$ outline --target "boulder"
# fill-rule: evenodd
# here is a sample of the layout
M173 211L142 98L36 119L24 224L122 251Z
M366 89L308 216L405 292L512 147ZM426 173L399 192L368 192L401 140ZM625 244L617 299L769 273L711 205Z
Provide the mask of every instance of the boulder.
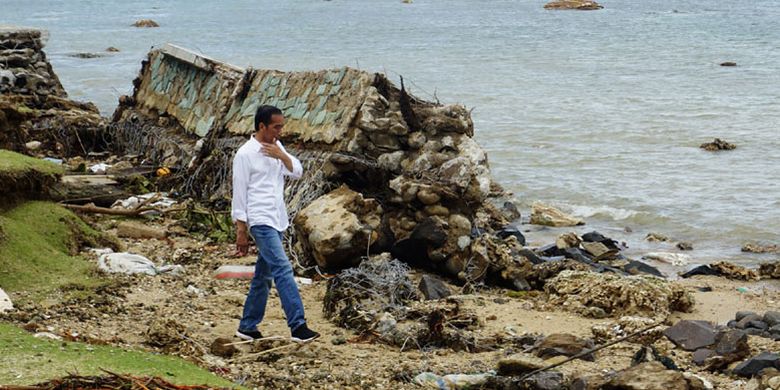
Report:
M717 271L720 275L730 279L749 281L752 280L758 280L758 274L754 271L738 265L724 261L721 261L710 264L710 267Z
M750 348L748 344L748 336L744 331L729 329L720 332L717 336L716 344L714 350L715 356L706 361L710 369L715 370L723 369L732 363L743 359L750 355ZM694 358L696 357L694 353Z
M669 370L659 362L654 361L637 365L620 372L611 380L604 385L601 389L608 390L667 390L671 389L682 390L690 389L688 383L681 372L673 370Z
M776 311L768 311L763 315L763 320L768 326L773 327L776 325L780 324L780 312Z
M780 262L776 262L772 263L760 263L759 274L765 278L780 279Z
M564 10L596 10L601 9L604 7L594 1L584 0L555 0L548 3L544 6L545 9Z
M452 293L448 286L440 279L434 276L426 274L422 276L418 288L422 293L426 300L433 300L445 298L451 295Z
M637 275L641 273L647 274L659 277L664 277L663 273L657 268L647 264L643 262L633 260L629 260L626 264L621 267L626 273L633 275Z
M780 369L780 355L776 353L762 352L762 353L743 362L737 366L732 371L732 373L739 376L748 377L752 377L758 375L761 370L768 368Z
M570 357L594 347L592 340L581 339L573 335L569 334L557 333L559 334L552 334L546 337L538 344L534 348L536 355L544 360L555 356L565 356ZM595 359L591 353L582 357L585 360L593 361Z
M721 274L707 265L697 265L699 266L694 266L684 273L680 274L680 277L685 278L689 278L693 276L700 275L712 275L716 276Z
M320 267L329 269L346 267L356 265L359 261L361 255L365 255L368 247L379 239L382 208L376 200L363 198L362 194L354 191L343 185L337 189L316 199L298 213L294 220L295 228L305 245L309 247L314 258Z
M742 245L741 250L742 252L755 253L780 253L780 246L773 244L768 244L753 242L749 242Z
M705 364L706 360L711 357L715 356L715 351L711 349L707 348L702 348L695 351L692 356L692 361L696 364L700 366Z
M560 235L556 238L556 247L563 250L570 248L578 248L582 240L576 233L571 232Z
M758 315L759 314L750 314L743 317L739 320L737 321L736 328L741 329L745 329L751 327L748 325L752 322L756 321L760 321L763 317Z
M689 351L694 351L698 349L713 345L716 341L717 334L713 324L707 321L685 320L681 320L664 332L664 335L677 346Z
M716 138L711 142L700 144L700 148L709 151L714 151L731 150L736 149L736 145L729 143L718 138Z
M584 221L566 214L559 210L550 206L545 205L538 202L532 203L532 210L530 220L531 224L556 227L567 227L580 225L584 225Z
M746 317L751 316L757 316L757 313L752 311L737 311L735 315L735 319L736 321L740 321Z

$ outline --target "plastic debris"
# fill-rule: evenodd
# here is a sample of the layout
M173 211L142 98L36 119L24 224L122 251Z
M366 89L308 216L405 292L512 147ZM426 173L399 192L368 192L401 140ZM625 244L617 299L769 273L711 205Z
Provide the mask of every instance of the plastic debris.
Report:
M93 165L89 167L89 170L94 173L105 173L111 166L111 165L104 163L99 163Z
M168 197L167 193L152 192L147 194L132 196L123 200L117 200L112 206L112 208L133 209L148 201L155 197L154 201L144 205L144 206L167 208L176 204L176 201Z
M10 298L4 291L4 290L0 288L0 313L13 310L15 308L14 307Z
M132 274L141 273L149 275L156 275L164 273L175 275L183 273L185 269L180 265L171 265L157 266L151 261L144 256L123 252L118 253L110 253L101 255L98 260L98 268L104 272L113 273L119 273Z
M653 253L648 253L643 256L643 259L657 261L670 264L674 266L685 266L689 264L691 260L691 256L684 254L677 253L657 252L651 252Z
M214 276L217 279L243 279L248 280L254 278L254 266L226 265L221 266L215 271ZM313 282L311 278L297 277L293 277L298 285L311 285Z

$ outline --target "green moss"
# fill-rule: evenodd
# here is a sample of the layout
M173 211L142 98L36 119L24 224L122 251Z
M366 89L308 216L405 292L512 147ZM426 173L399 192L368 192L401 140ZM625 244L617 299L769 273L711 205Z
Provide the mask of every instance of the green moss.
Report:
M24 203L0 215L0 286L11 295L14 300L23 303L27 300L36 301L53 295L60 299L71 299L73 294L80 295L109 283L95 274L96 265L80 256L74 256L83 245L96 246L101 243L105 243L100 233L92 229L70 211L54 203L34 201ZM67 285L67 291L62 290Z
M192 385L207 385L217 387L238 387L231 382L180 358L140 351L128 350L113 346L93 345L75 342L66 342L35 338L28 333L11 325L0 323L0 348L3 352L0 356L0 385L30 385L65 376L71 373L85 376L90 375L103 375L101 368L118 374L129 374L135 376L157 376L173 383Z
M48 161L31 157L7 150L0 149L0 176L4 175L13 176L19 176L31 173L35 173L45 175L62 175L64 171L62 167Z

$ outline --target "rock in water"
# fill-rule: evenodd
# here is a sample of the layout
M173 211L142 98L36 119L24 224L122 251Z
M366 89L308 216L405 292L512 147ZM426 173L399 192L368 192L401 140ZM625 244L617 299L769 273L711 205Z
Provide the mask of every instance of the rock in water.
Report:
M135 27L150 28L159 27L159 24L153 20L149 19L142 19L137 21L131 25Z
M452 294L448 286L440 279L431 275L423 275L418 286L419 289L423 294L426 300L433 300L445 298Z
M727 61L725 62L720 63L720 66L725 67L733 67L737 66L737 62Z
M699 148L709 151L714 151L731 150L736 149L736 145L730 143L722 140L716 137L713 142L705 143L701 144Z
M596 10L601 9L604 7L594 1L582 0L555 0L548 3L544 6L545 9L566 10Z
M566 214L559 210L550 206L545 205L538 202L535 202L532 206L532 211L530 219L531 224L556 227L567 227L581 225L585 225L584 221L578 219Z
M676 345L688 351L692 351L713 345L716 341L716 332L712 323L706 321L682 320L666 330L663 334Z
M760 263L759 273L762 277L776 279L780 279L780 262L768 263Z

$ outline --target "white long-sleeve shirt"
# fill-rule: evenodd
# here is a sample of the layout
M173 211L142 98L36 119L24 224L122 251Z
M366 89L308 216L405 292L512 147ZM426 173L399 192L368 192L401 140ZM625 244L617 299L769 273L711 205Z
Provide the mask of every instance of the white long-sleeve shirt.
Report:
M277 140L276 144L290 157L293 167L292 171L288 170L282 161L265 155L262 151L262 145L253 135L247 142L238 149L233 161L232 180L233 185L232 208L232 221L245 221L248 227L267 224L278 231L284 231L289 225L289 219L284 201L284 189L285 177L296 179L301 178L303 170L300 161L285 150L281 143Z

